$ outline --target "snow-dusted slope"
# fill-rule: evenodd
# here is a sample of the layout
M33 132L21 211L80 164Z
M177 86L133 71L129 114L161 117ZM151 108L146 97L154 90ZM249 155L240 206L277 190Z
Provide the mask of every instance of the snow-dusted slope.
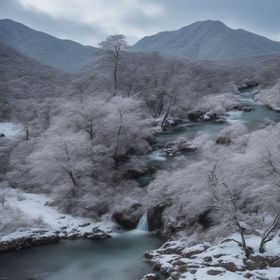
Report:
M93 230L97 229L102 231L96 234L100 234L103 232L111 232L112 222L96 222L89 218L75 217L68 214L61 213L56 207L48 205L52 203L52 198L42 194L27 193L11 188L2 189L0 194L1 200L5 202L0 204L0 251L3 242L10 241L20 238L26 238L31 237L38 238L45 236L56 235L61 238L65 238L82 237L86 235L93 234Z
M208 21L199 21L175 31L161 32L155 35L145 37L132 46L131 50L135 51L150 52L157 51L163 53L177 55L183 55L193 59L201 59L216 60L231 59L245 56L260 55L276 53L280 53L280 43L268 39L241 29L234 30L219 21L206 20Z
M44 33L32 29L20 23L7 19L0 20L0 42L15 49L23 54L49 66L55 67L61 70L72 71L78 70L88 63L94 61L99 51L97 48L82 45L73 41L67 40L62 40Z

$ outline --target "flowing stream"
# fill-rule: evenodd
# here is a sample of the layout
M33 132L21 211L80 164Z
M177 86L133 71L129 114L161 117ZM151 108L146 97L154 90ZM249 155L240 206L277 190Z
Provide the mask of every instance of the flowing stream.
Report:
M200 133L207 133L214 139L216 138L218 133L223 129L236 122L241 122L245 124L251 132L252 131L258 129L265 126L269 122L280 122L280 113L269 109L262 105L258 104L253 100L250 92L245 92L240 95L240 100L242 104L249 106L252 110L248 112L240 111L231 111L226 114L224 122L216 121L212 121L196 122L186 121L176 126L169 128L157 137L157 140L159 144L163 145L171 141L173 141L180 136L186 136L190 139L194 138ZM153 161L164 161L167 159L161 154L161 150L155 150L150 155L150 159ZM195 159L197 155L197 151L186 152L187 158ZM148 181L147 177L145 181Z
M26 280L30 279L51 280L134 280L141 279L142 276L150 272L151 268L149 264L143 262L143 253L147 250L155 249L161 246L161 242L156 237L149 233L143 231L136 230L123 233L111 239L102 241L80 240L68 240L60 241L59 243L35 247L16 252L12 252L0 254L0 280Z
M72 241L68 240L60 241L59 243L35 247L16 252L11 252L0 255L0 280L25 280L29 279L52 280L78 280L137 280L150 271L151 267L143 261L143 253L147 250L158 248L162 242L148 232L147 219L147 215L144 215L140 221L136 230L119 234L115 237L111 239L102 241L80 240ZM240 98L241 102L250 106L253 110L249 112L233 111L228 113L225 122L185 122L175 127L170 128L162 134L158 136L158 142L164 144L175 139L179 136L186 136L192 139L200 132L205 132L215 138L218 132L232 123L237 122L242 122L246 124L250 130L255 130L265 125L267 121L280 122L280 113L272 111L254 102L249 93L243 93ZM159 151L154 151L150 156L151 160L164 162L166 158L160 155ZM198 152L193 152L186 154L194 159ZM146 176L145 180L149 183L152 177ZM8 131L14 131L9 125L8 126ZM7 128L7 123L2 127Z

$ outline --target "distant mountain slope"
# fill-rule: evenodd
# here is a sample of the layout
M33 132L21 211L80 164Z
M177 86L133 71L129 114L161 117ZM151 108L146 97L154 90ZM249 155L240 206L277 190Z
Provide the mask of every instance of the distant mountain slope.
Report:
M73 41L59 39L42 32L34 30L20 23L7 19L0 20L0 42L15 49L21 53L49 66L55 67L61 70L73 72L79 70L85 65L95 60L99 51L97 48L82 45Z
M179 55L183 55L191 59L221 60L228 59L232 59L240 57L256 55L263 55L275 53L280 53L280 43L268 39L262 36L239 29L235 30L230 28L220 21L207 20L193 23L176 31L161 32L154 35L145 37L132 46L130 50L145 52L153 52L155 51L167 54Z
M9 112L11 109L20 100L31 98L46 98L52 96L60 96L66 91L66 87L70 82L73 75L62 72L56 69L37 62L37 61L23 55L15 50L0 43L0 119L3 112L7 110L7 106L9 105Z

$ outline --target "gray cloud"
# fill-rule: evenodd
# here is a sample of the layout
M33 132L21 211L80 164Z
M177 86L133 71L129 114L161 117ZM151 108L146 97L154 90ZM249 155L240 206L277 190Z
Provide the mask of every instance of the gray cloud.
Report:
M280 18L278 14L280 10L280 0L274 0L166 0L120 0L116 1L110 0L80 0L78 5L76 1L66 0L60 1L61 5L56 5L56 0L1 0L0 5L0 17L13 19L34 28L48 33L58 37L71 39L86 44L96 44L106 36L111 33L122 33L126 35L131 44L143 36L148 35L165 30L174 30L198 20L212 19L216 19L220 20L234 28L242 28L268 37L275 40L280 40Z

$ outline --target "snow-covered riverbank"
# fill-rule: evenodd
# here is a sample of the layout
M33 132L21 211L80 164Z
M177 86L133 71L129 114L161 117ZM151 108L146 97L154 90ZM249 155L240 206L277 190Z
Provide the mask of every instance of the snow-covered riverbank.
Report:
M60 212L55 207L51 206L52 199L46 195L42 194L27 193L10 188L5 188L1 193L1 219L0 226L1 230L0 241L0 251L28 246L35 244L40 244L40 240L45 243L52 242L64 238L79 238L102 239L111 237L112 233L111 227L113 224L109 221L105 221L97 222L87 218L75 217Z
M145 254L146 259L154 265L156 270L158 270L165 275L170 276L170 280L198 279L209 280L207 279L232 280L252 279L271 280L278 280L280 273L280 260L279 251L280 239L278 235L270 242L266 246L267 251L263 254L258 254L258 246L260 242L260 237L253 235L248 238L248 245L252 248L255 253L246 259L241 247L231 239L238 240L238 236L234 235L215 244L206 242L193 244L189 244L183 240L166 242L160 249L152 251L147 251ZM149 280L158 279L150 274L142 279Z

